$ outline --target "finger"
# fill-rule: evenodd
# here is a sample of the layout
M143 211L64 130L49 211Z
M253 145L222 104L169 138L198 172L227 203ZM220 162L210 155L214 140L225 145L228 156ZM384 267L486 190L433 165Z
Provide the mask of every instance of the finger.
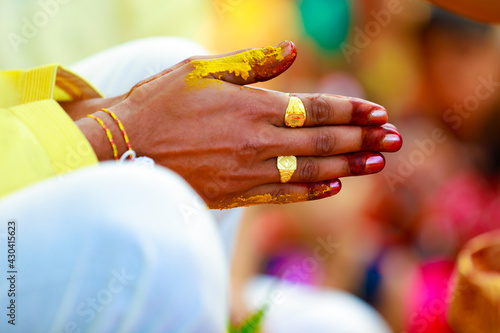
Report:
M363 151L382 152L394 152L399 150L402 145L402 139L400 134L395 130L391 128L382 126L322 126L324 127L306 128L274 128L273 139L274 145L266 150L264 157L269 158L282 155L309 156L330 156Z
M136 89L143 85L174 71L189 64L191 72L193 65L198 71L190 75L190 79L197 78L211 78L242 85L269 80L279 75L288 69L293 63L296 57L297 53L295 45L289 41L284 41L276 46L257 49L245 49L214 56L193 56L139 82L132 88L126 96L127 97ZM241 71L248 66L250 67L249 71ZM222 70L221 67L227 67Z
M390 123L387 123L381 126L382 127L389 131L393 133L399 133L397 127L394 125Z
M248 191L241 196L214 203L210 203L209 207L213 209L225 209L237 207L248 206L263 204L284 204L314 200L320 199L332 196L338 193L341 188L341 182L337 179L314 183L289 183L283 184L279 183L260 185Z
M292 176L290 182L306 183L313 182L318 182L336 178L373 174L381 171L385 165L385 159L380 153L366 152L349 154L325 157L297 157L297 167ZM280 182L280 175L276 165L276 158L272 158L267 160L259 166L261 179L270 183Z
M292 96L298 97L302 102L304 106L306 114L306 118L304 126L317 126L346 124L363 125L384 125L388 120L388 114L385 108L377 104L358 98L324 94L292 94ZM285 115L288 105L289 97L285 95L280 95L275 97L280 100L273 109L269 110L272 114L272 123L277 126L285 126Z
M190 59L186 59L156 74L144 79L140 81L132 87L125 97L126 98L128 98L131 93L138 88L169 73L178 69L191 61Z
M273 78L279 75L288 69L293 63L297 55L296 46L291 42L285 41L276 46L263 48L242 50L226 54L219 57L201 57L186 64L189 69L189 73L185 76L187 81L195 81L201 79L216 79L240 85L242 85L265 81Z

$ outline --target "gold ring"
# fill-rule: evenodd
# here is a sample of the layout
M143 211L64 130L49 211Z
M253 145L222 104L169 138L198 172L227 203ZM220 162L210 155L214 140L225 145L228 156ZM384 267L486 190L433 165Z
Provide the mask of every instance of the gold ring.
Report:
M278 156L277 159L277 167L279 171L280 175L280 179L281 183L287 183L291 178L293 174L297 167L297 158L294 156Z
M305 108L301 100L297 97L291 95L285 114L285 125L288 127L300 127L304 125L306 119L306 115Z

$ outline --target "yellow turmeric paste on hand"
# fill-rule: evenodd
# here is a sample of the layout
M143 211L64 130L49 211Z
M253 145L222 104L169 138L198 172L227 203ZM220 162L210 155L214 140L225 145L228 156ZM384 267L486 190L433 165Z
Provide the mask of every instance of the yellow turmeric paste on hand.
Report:
M273 63L278 62L284 59L281 47L265 47L267 48L254 49L221 58L202 60L197 60L190 63L194 68L186 77L186 80L190 86L195 85L196 80L206 78L221 79L223 75L232 73L236 76L240 76L243 80L247 80L250 76L250 72L254 69L255 66L263 66L269 62Z
M214 209L228 209L238 207L250 206L262 204L286 204L311 200L322 198L328 195L332 191L331 187L322 184L313 190L312 189L306 192L291 194L286 194L278 196L272 196L271 194L257 195L246 197L242 196L235 198L224 200L214 204L209 204L209 208Z

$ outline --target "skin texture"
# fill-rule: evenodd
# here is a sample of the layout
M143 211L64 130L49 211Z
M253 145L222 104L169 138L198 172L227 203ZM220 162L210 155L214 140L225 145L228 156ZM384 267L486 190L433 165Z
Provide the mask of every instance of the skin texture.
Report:
M387 113L384 108L371 102L339 96L311 94L293 94L303 101L308 116L303 128L289 128L284 126L284 116L289 97L285 93L248 87L247 84L270 79L282 73L293 64L297 52L292 42L284 42L275 47L239 51L217 57L203 57L189 59L137 85L126 95L114 99L79 103L90 103L92 110L84 105L64 105L73 112L77 124L89 140L100 160L112 159L111 148L103 130L94 119L78 117L87 111L102 119L111 130L120 154L127 150L120 131L109 115L101 111L95 112L97 105L118 102L106 107L120 118L128 134L132 147L138 155L152 157L155 162L180 174L200 195L211 208L225 208L266 203L286 203L318 199L336 194L340 189L339 177L374 173L381 170L385 163L380 152L398 151L402 143L401 137L394 126L387 124ZM298 157L298 166L289 183L281 184L275 158L280 155L294 155Z
M113 106L121 102L126 96L115 96L117 97L105 98L98 98L90 99L82 101L74 102L61 102L59 103L61 106L71 118L71 119L75 121L85 117L85 116L94 112L102 108L108 108Z
M496 0L431 0L429 1L445 9L452 11L465 17L488 23L500 23L500 1Z

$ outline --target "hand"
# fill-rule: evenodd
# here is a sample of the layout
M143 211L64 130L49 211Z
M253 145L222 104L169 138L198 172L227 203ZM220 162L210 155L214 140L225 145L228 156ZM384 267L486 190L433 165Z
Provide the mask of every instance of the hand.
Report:
M394 126L387 124L387 112L383 107L360 99L318 94L293 94L302 100L306 109L307 119L303 128L289 128L284 126L284 114L290 97L284 93L253 88L244 85L273 78L291 66L296 56L295 45L290 42L284 42L276 47L240 51L216 57L197 57L189 59L135 86L123 101L109 108L122 120L137 156L150 156L155 162L176 172L189 182L211 208L225 208L264 203L285 203L317 199L337 194L340 189L339 177L368 174L380 171L385 163L381 152L398 151L402 144L401 137ZM76 122L86 134L101 160L111 158L111 150L103 131L93 119L85 118ZM276 158L281 155L294 155L298 157L297 169L288 183L282 185L276 165ZM115 138L120 138L120 132L109 117L102 111L95 114L107 122ZM119 151L125 152L125 144L120 142Z

